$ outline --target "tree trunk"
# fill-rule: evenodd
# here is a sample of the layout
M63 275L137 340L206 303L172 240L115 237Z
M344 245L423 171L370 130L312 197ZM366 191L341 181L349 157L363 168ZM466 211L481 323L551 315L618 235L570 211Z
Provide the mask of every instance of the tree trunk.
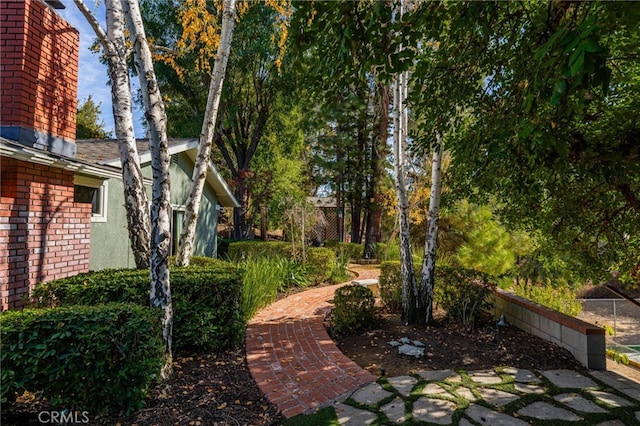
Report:
M184 221L180 239L180 245L175 262L177 266L188 266L193 249L195 233L201 200L209 162L221 95L235 22L235 0L225 0L223 14L220 40L212 74L203 124L199 140L199 147L194 168L190 190L186 205Z
M118 142L122 167L125 205L129 237L137 269L145 269L149 267L150 236L149 211L148 202L135 139L133 120L130 81L127 61L128 53L124 32L124 17L120 1L106 0L106 16L107 30L106 34L98 22L81 0L74 0L75 4L90 24L102 46L106 57L111 84L111 90L116 137Z
M234 192L234 195L241 207L234 208L234 239L241 240L249 239L249 231L246 218L249 207L249 196L246 175L245 177L241 170L240 175L236 180L237 185Z
M412 253L410 241L409 214L409 205L407 192L406 161L406 134L405 125L406 121L404 117L406 113L404 93L405 73L400 73L394 79L394 166L396 177L396 191L398 200L401 267L401 276L403 287L402 319L407 324L413 324L417 322L417 312L418 294L416 286L416 279L412 261Z
M389 133L388 129L389 123L388 117L389 109L389 87L386 85L378 84L378 90L379 108L377 141L372 142L371 148L371 169L372 171L368 194L369 206L367 218L367 226L365 236L365 252L371 253L375 252L375 244L381 241L382 235L382 215L381 198L380 194L382 178L384 174L384 168L383 159L386 158L386 149Z
M163 340L166 357L166 363L161 372L162 378L171 376L172 352L172 336L173 316L170 283L169 258L171 238L170 227L170 182L169 169L170 159L166 129L166 112L153 67L151 52L146 37L137 0L122 0L134 49L135 64L140 81L145 110L145 116L149 127L153 182L153 201L151 211L152 235L151 244L150 273L151 277L150 304L163 310Z
M431 188L428 218L428 230L425 242L425 251L421 274L421 283L419 289L419 298L421 302L421 307L419 316L426 325L433 320L433 297L435 273L436 256L441 188L441 167L442 143L440 135L438 133L436 145L434 149L432 161Z

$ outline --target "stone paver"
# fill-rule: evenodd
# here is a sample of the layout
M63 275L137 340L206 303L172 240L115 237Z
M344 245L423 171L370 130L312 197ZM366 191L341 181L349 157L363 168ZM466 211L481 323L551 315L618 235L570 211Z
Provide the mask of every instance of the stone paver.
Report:
M424 395L444 396L448 396L451 397L452 395L448 393L445 389L437 384L433 383L428 383L423 389L421 393Z
M377 418L376 414L369 411L363 410L344 404L338 404L335 408L337 418L339 424L347 426L371 425Z
M405 406L405 402L401 398L397 398L390 402L391 403L386 404L381 407L381 412L383 412L391 422L396 423L402 423L406 421Z
M543 420L560 420L569 422L582 420L582 418L572 412L562 408L557 407L546 402L537 401L525 407L524 407L516 412L521 416L525 416Z
M501 407L510 403L518 399L519 397L513 394L503 391L495 389L487 388L481 388L479 392L483 400L492 405L497 407Z
M573 388L577 389L597 387L596 383L591 379L584 376L576 371L563 369L558 370L548 370L541 373L556 386L560 388Z
M468 372L469 377L476 383L485 384L498 384L502 382L502 378L497 372L490 370L480 370L478 371L474 371Z
M456 404L452 402L438 399L434 399L423 397L415 401L413 405L413 413L414 419L419 421L447 425L452 423L452 416L456 408Z
M360 389L355 392L351 397L355 401L360 404L369 405L375 405L394 394L382 388L380 384L374 382L366 385Z
M593 371L591 373L593 377L599 380L625 394L636 401L640 401L640 384L618 374L616 374L610 371Z
M503 369L503 373L513 376L516 382L525 383L538 383L541 381L531 370L525 369L521 369L508 367Z
M606 410L580 395L575 393L567 393L554 396L555 400L577 411L585 413L602 413L606 412Z
M602 391L593 390L588 391L593 395L599 400L609 405L617 408L620 407L629 407L634 405L633 403L615 394L610 393Z
M469 401L474 402L478 399L469 388L464 387L460 387L455 390L455 393L459 395Z
M460 375L456 372L450 369L441 370L425 371L418 372L418 375L423 379L429 381L443 381L447 380L457 382L461 381Z
M528 423L505 414L497 412L476 404L472 404L465 412L472 420L484 426L528 426Z
M526 383L515 383L514 386L515 390L521 393L528 394L544 394L545 392L546 391L544 387L538 385Z
M388 381L400 394L406 397L410 395L413 388L418 381L416 378L409 376L396 376L398 377L389 378Z

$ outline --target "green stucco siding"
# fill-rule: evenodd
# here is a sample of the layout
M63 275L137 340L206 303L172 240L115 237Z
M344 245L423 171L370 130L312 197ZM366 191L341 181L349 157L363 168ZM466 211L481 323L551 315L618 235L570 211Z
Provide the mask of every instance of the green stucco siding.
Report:
M120 268L135 267L135 263L129 240L124 202L123 182L111 179L108 184L107 222L92 222L91 231L90 270L97 270L111 268ZM218 203L211 187L205 183L205 187L201 204L196 232L194 255L215 257L217 242L217 223L218 215L215 207ZM186 204L191 181L193 165L189 157L182 153L173 156L170 167L171 189L171 206L179 210ZM142 169L144 177L151 179L151 168L149 164ZM151 188L147 187L147 192L151 203Z

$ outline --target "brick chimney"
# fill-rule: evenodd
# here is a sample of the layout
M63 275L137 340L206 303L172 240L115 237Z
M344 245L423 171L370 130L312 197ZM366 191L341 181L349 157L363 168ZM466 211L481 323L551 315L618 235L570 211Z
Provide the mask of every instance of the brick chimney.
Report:
M76 147L75 143L77 99L79 32L55 12L54 8L64 7L58 0L0 0L0 135L28 146L75 158Z

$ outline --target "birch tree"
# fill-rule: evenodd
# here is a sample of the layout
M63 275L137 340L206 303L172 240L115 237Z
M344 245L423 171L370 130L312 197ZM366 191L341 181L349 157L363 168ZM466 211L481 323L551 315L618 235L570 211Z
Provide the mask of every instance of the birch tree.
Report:
M106 58L111 84L111 92L116 136L119 147L122 170L125 204L129 237L137 269L149 268L150 232L148 199L146 193L134 133L130 80L127 60L130 53L124 32L124 16L120 1L105 0L107 28L106 32L92 13L82 0L74 0L75 4L93 29L102 47Z
M153 66L151 51L146 36L137 0L121 0L125 12L127 24L133 44L135 65L139 77L146 118L149 128L152 171L153 179L151 217L152 226L151 239L150 273L151 277L150 305L163 310L163 341L166 358L166 363L161 372L162 378L167 378L171 373L172 353L171 349L172 339L173 316L170 283L169 258L171 237L170 228L170 188L169 169L170 159L166 129L166 114L163 100L159 90Z
M432 312L435 273L436 255L441 192L442 184L441 174L442 164L442 143L441 136L437 133L437 138L433 153L431 176L431 187L428 217L428 229L425 240L425 250L421 274L421 279L418 294L420 308L417 316L420 323L429 323L433 318L433 310Z
M228 60L235 21L235 0L225 0L224 5L220 40L210 83L204 120L199 139L199 147L195 165L188 199L186 205L184 222L180 237L179 251L176 257L176 265L188 266L192 252L198 215L211 152L222 89Z

